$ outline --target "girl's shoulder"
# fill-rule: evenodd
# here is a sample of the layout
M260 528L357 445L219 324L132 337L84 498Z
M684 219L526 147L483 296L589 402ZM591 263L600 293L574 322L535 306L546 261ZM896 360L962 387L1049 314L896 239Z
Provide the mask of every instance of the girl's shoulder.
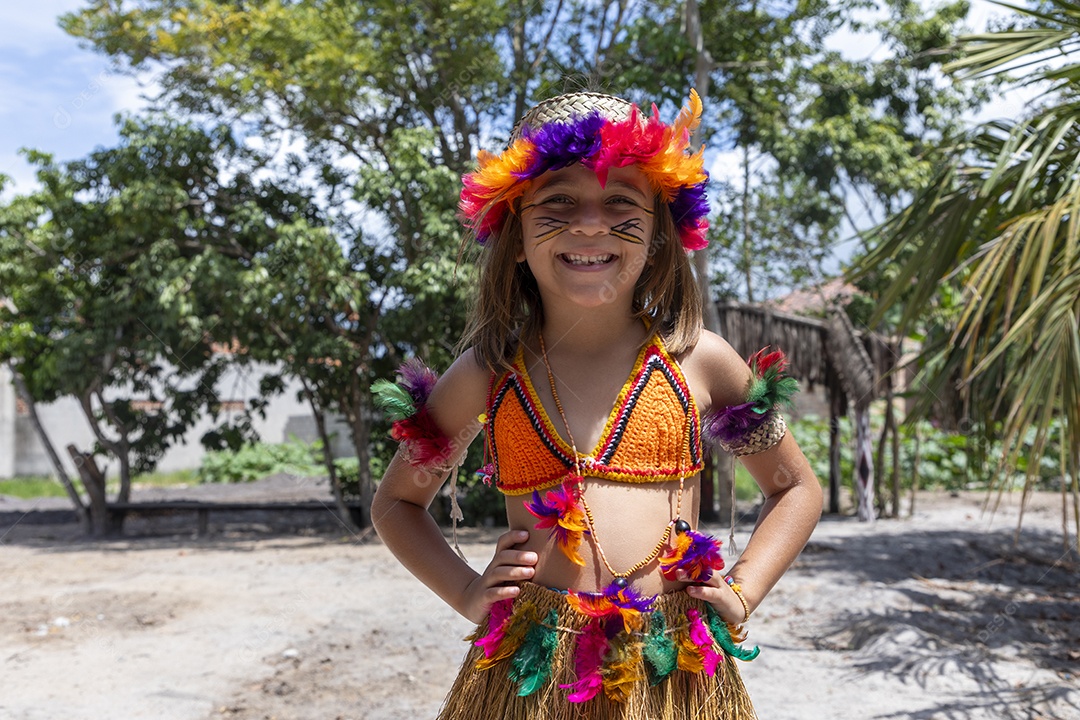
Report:
M703 412L738 404L745 401L747 390L752 378L747 362L719 335L703 329L696 343L682 353L677 358L697 403Z
M446 435L454 437L463 429L473 425L477 417L484 412L491 375L490 371L481 363L475 351L470 348L463 352L439 378L435 385L428 402L430 410L438 425Z

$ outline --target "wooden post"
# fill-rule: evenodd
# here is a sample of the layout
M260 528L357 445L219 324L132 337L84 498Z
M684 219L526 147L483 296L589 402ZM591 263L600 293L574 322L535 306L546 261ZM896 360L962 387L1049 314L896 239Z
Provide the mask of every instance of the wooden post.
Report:
M830 391L830 408L829 431L830 442L829 449L829 513L834 514L840 514L841 458L840 427L840 419L843 413L842 392L838 387L832 387Z
M855 481L857 500L857 514L860 521L868 522L875 520L874 495L874 474L872 452L872 443L869 422L869 403L857 403L855 410L856 438L856 476Z

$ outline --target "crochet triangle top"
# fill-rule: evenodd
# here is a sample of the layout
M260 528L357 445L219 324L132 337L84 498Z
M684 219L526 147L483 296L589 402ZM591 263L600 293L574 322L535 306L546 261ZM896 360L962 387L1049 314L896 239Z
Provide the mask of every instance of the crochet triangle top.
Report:
M699 414L679 365L670 357L660 336L656 335L638 354L633 369L619 393L594 451L581 456L583 476L633 483L656 482L685 478L699 473L703 466ZM524 347L519 345L511 370L491 377L485 422L487 450L496 486L506 495L520 495L559 484L575 464L572 447L562 439L538 398L524 359Z

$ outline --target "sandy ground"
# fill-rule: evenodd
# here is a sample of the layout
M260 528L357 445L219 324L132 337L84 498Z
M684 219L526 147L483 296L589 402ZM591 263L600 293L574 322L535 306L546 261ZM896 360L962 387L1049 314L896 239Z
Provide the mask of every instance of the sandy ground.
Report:
M129 521L125 538L87 542L65 518L63 502L0 501L0 720L134 720L390 719L434 717L466 647L461 639L472 628L403 570L376 540L343 533L329 513L309 518L211 517L212 536L195 539L193 516ZM762 647L761 657L741 668L762 720L828 720L1080 719L1080 569L1062 549L1060 497L1036 497L1028 511L1018 546L1012 544L1018 498L1011 497L992 519L981 513L982 495L920 495L914 518L861 524L851 518L824 518L807 549L752 619L751 640ZM319 494L318 485L277 479L238 489L192 489L188 495L240 493L253 499ZM468 531L463 549L475 566L486 563L496 531ZM145 491L141 498L186 492Z

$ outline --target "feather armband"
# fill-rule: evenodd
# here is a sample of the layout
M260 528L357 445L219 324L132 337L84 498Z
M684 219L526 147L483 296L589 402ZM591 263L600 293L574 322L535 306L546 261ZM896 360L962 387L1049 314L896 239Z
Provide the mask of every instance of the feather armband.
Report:
M452 445L450 440L439 428L427 409L427 401L439 376L418 359L414 358L403 363L397 371L401 382L395 383L382 379L376 381L371 387L376 407L381 408L393 422L391 437L400 443L404 455L410 464L416 467L434 471L445 471L451 468Z
M753 375L745 402L711 411L703 418L703 433L706 438L717 444L725 451L736 456L743 456L762 452L779 443L786 433L787 427L779 408L790 404L798 386L797 380L786 375L787 358L780 350L766 354L767 347L753 355L748 362Z

